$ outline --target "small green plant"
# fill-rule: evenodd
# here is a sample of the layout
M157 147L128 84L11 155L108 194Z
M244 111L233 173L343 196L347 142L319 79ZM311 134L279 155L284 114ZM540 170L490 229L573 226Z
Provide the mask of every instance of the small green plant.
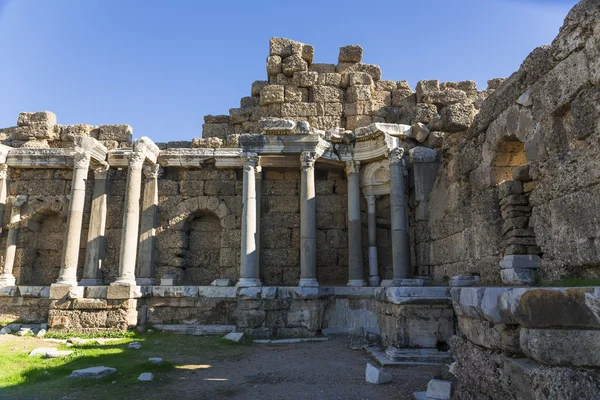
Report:
M45 336L45 338L62 339L67 339L76 337L82 339L105 338L139 338L139 333L132 331L109 331L94 333L88 333L66 332L58 332L50 330Z
M570 277L556 281L552 282L547 286L570 287L581 287L600 286L600 279L596 278L574 277Z

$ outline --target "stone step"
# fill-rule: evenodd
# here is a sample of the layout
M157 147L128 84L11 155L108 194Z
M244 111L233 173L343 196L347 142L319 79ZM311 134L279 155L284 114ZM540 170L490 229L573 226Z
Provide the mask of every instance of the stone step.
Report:
M156 329L165 332L170 332L178 334L207 335L222 335L227 334L236 329L235 325L206 325L184 324L160 324L152 326Z
M391 346L385 351L380 350L378 346L369 346L366 349L375 360L382 366L421 366L434 365L449 364L452 360L450 352L443 352L436 349L398 349L392 346Z

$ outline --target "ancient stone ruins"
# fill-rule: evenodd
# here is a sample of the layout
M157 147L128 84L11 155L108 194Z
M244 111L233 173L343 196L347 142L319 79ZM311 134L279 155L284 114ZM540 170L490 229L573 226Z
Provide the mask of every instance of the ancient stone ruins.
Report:
M384 350L373 354L382 363L451 362L459 383L458 398L531 399L600 398L600 287L556 287L564 278L600 279L600 2L584 0L571 11L553 44L536 48L510 78L491 80L483 91L472 82L419 81L414 92L406 81L383 80L379 66L361 63L363 49L356 45L341 47L337 64L314 63L314 47L287 39L272 38L267 59L267 80L253 82L249 95L226 115L205 116L201 138L186 142L155 143L145 136L133 140L129 125L59 125L53 112L20 113L16 126L0 130L0 199L2 262L0 266L0 313L15 315L27 322L48 322L50 329L92 332L147 326L200 333L239 331L256 338L305 337L360 328L381 335Z

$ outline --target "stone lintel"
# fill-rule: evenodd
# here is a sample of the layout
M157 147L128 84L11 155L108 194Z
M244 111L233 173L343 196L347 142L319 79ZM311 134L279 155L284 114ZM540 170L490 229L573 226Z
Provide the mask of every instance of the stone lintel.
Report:
M105 162L108 152L107 148L103 144L97 140L91 137L86 136L76 135L75 137L74 135L75 153L85 153L89 154L94 161L102 163Z
M117 149L113 149L109 151L107 156L108 164L112 167L128 167L129 163L129 154L133 151L130 149L126 149L121 148Z
M364 127L356 128L355 132L357 140L363 140L373 138L377 136L384 135L388 135L403 139L411 136L412 131L410 125L387 123L373 123Z
M309 134L270 135L253 134L242 134L239 139L240 145L244 152L252 152L260 155L267 154L279 154L294 153L298 154L305 151L315 152L320 155L324 153L329 146L329 143L319 137L319 135Z
M69 168L73 167L73 150L60 148L17 148L9 151L5 161L10 167L25 168Z
M9 146L1 144L0 145L0 164L2 164L6 162L7 156L10 151L14 149L13 148Z
M386 157L390 150L399 146L399 138L386 134L379 134L367 140L357 141L352 145L345 145L341 143L330 143L327 149L322 156L324 159L344 162L354 160L364 162L370 162L379 160Z

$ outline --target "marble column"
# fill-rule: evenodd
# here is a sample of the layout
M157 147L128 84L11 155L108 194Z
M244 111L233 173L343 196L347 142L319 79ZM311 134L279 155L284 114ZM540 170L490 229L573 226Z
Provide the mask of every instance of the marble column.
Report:
M258 165L255 169L256 189L256 241L255 239L256 247L255 254L257 267L260 274L260 250L261 220L261 205L262 183L262 167ZM260 279L260 275L258 273L256 278Z
M11 199L10 204L11 208L11 212L8 235L7 236L6 250L2 274L0 274L0 286L14 286L16 282L15 278L13 274L13 270L16 252L16 248L19 225L21 217L21 208L27 199L27 195L20 195Z
M89 153L75 153L73 156L74 165L67 219L67 223L61 261L61 268L58 280L54 285L67 286L77 286L77 269L79 257L83 215L85 198L85 191L91 158Z
M397 286L401 285L403 279L410 278L411 274L410 245L407 206L405 192L405 188L403 162L404 149L400 148L395 148L390 151L389 157L390 165L390 197L391 219L392 256L393 270L393 280L392 285Z
M143 170L145 181L141 217L141 221L138 256L138 272L136 276L136 283L139 285L153 285L155 281L154 276L156 252L155 249L156 229L158 221L157 206L158 208L158 186L159 164L144 165Z
M376 230L376 195L365 195L368 209L368 232L369 254L369 286L375 287L379 286L380 282L378 271L377 237Z
M102 285L102 280L101 272L105 249L105 235L107 211L108 179L109 165L104 164L93 168L94 174L94 188L89 225L83 274L83 278L79 283L80 286L87 286Z
M365 285L363 274L363 265L362 242L361 236L362 234L360 210L360 193L359 178L360 162L355 160L346 162L347 185L348 185L347 195L348 203L348 235L349 277L348 286L354 286L359 287Z
M316 270L316 256L317 252L316 245L316 202L315 193L314 166L318 157L315 152L302 152L300 157L301 165L301 187L300 202L301 224L300 262L301 276L299 286L310 287L318 286Z
M255 176L256 172L256 168L259 158L256 154L251 153L243 157L244 164L243 169L243 207L242 220L241 243L240 277L237 286L240 287L246 287L261 286L260 282L256 252L257 217L256 192L256 181Z
M0 223L4 218L4 214L6 207L6 200L8 189L8 164L1 164L0 167ZM2 230L0 226L0 233Z
M129 166L127 174L126 190L125 194L123 223L122 227L119 266L119 277L110 285L123 285L136 286L135 271L138 238L140 214L140 197L141 191L142 169L145 158L144 152L133 152L128 155L129 161Z

